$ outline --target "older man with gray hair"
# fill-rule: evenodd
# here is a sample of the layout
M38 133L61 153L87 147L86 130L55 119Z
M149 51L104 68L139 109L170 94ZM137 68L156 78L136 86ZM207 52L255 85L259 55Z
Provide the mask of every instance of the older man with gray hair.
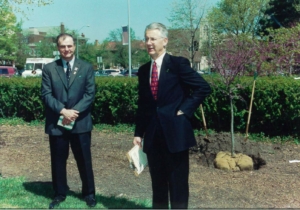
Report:
M192 126L190 121L195 111L211 91L209 84L192 68L188 59L181 57L172 56L166 52L166 47L168 43L168 32L166 27L160 23L152 23L145 28L145 42L147 51L152 60L141 66L138 72L138 108L136 116L136 126L134 136L133 144L143 146L143 150L147 155L152 183L153 197L153 208L158 209L168 208L170 197L171 208L188 208L189 186L188 187L189 165L189 148L196 144Z

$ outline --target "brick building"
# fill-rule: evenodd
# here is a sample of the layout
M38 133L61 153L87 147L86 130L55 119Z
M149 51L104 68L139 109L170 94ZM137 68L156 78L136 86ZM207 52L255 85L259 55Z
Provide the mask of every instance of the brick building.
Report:
M29 54L33 57L37 56L35 50L38 43L42 41L46 41L50 43L53 43L53 45L56 45L56 38L59 33L64 33L65 31L65 27L63 23L61 23L60 26L37 27L32 27L23 30L23 34L25 42L29 46L30 50ZM85 38L85 36L82 32L81 37L77 37L80 39L80 43L82 44L87 42L87 38ZM75 31L74 31L70 34L75 35ZM76 42L76 36L74 36Z

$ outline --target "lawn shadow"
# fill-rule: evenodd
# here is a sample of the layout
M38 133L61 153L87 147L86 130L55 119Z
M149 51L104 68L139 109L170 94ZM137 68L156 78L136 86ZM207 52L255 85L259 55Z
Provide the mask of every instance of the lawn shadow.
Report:
M48 182L37 181L33 182L24 182L23 185L24 189L29 192L34 193L36 195L40 196L44 196L45 198L52 199L54 194L53 192L52 183L53 182Z
M117 197L113 196L105 196L97 194L96 195L96 199L99 204L101 203L105 208L110 209L143 209L150 208L142 204L138 204L133 201L131 201L126 198ZM53 193L52 182L45 182L38 181L34 182L24 182L23 185L26 191L33 193L39 196L43 196L48 199L53 199ZM82 200L82 197L81 193L75 192L70 190L67 196L71 196L79 199Z
M144 209L151 208L142 204L138 204L133 201L131 201L126 198L117 197L113 196L108 196L96 195L96 198L97 202L102 204L105 208L110 209Z

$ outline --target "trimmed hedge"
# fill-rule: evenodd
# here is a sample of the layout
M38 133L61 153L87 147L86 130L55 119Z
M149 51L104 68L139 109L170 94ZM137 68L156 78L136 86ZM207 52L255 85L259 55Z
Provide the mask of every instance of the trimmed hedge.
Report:
M96 94L95 99L92 110L93 122L96 124L102 123L109 124L119 124L117 123L133 124L135 112L137 108L137 86L138 82L136 78L120 78L122 77L110 78L105 77L103 78L96 78Z
M287 135L298 136L298 130L300 127L300 81L294 79L289 77L257 77L255 92L249 131L251 133L264 133L270 136ZM137 78L118 78L96 77L96 95L92 110L93 122L96 124L104 123L114 125L120 123L133 124L135 112L137 108ZM41 78L0 78L0 117L6 118L11 117L18 117L22 118L26 121L39 120L44 120L44 106L41 100L40 92L41 86ZM230 113L229 98L219 89L225 89L222 85L217 83L216 79L209 76L205 75L205 79L212 84L218 84L218 88L212 85L212 94L203 102L203 107L208 128L218 131L229 131L230 125ZM245 77L235 83L240 85L236 92L245 100L235 100L236 109L235 112L235 130L245 132L248 115L248 111L251 95L253 81L253 77ZM198 109L192 122L195 128L202 128L202 122L201 113Z

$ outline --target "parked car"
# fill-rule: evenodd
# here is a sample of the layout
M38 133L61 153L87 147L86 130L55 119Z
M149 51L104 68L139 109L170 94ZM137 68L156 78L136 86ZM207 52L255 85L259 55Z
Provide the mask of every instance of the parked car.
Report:
M120 74L110 74L107 76L112 77L124 77L124 75Z
M107 74L109 75L107 76L114 76L112 77L119 76L123 76L120 71L121 70L115 69L104 69L103 72Z
M132 77L136 77L138 74L138 69L132 69L131 71L131 75ZM129 76L129 70L127 70L122 74L125 76Z
M95 71L95 77L106 77L109 75L101 70L97 70L99 71Z
M0 77L13 77L15 74L16 76L17 70L15 67L10 66L0 66Z
M22 74L24 71L24 69L17 69L16 75L18 76L22 76Z

